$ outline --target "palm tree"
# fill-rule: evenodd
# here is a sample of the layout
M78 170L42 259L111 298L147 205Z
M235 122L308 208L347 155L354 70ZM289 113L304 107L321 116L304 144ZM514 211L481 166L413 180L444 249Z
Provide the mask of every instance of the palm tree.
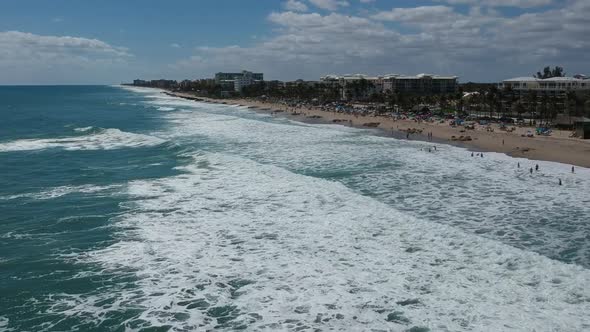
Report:
M521 117L522 119L522 114L525 113L526 110L522 103L519 100L516 104L515 108L517 113L520 119Z
M537 92L533 90L529 92L527 96L527 103L529 112L531 117L530 120L529 124L532 125L532 120L535 116L536 111L537 107Z
M572 114L576 114L577 98L576 93L573 91L568 91L566 94L565 99L566 97L565 104L565 109L569 119L570 125L571 123L571 116Z
M512 109L513 105L516 100L515 95L514 97L514 92L511 86L506 86L501 92L501 101L505 102L505 106L501 109L503 109L502 116L505 117L506 115L506 110L509 110L511 115L512 113Z

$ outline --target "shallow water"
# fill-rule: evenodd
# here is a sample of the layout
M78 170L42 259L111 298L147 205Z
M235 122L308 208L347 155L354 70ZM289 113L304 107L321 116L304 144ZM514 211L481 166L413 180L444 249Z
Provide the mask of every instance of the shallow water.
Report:
M48 88L0 88L2 118L0 138L0 207L4 213L0 225L0 288L0 330L110 330L124 326L129 330L156 328L179 331L216 329L279 330L404 330L419 326L435 331L484 331L497 330L578 331L590 329L590 293L588 289L590 258L590 170L579 168L571 175L569 165L521 160L493 153L474 159L466 149L442 145L429 154L430 143L371 136L371 131L331 125L304 124L232 106L201 104L162 95L156 90L109 87L56 87ZM541 170L530 176L527 169L537 163ZM36 102L23 97L33 94L40 97Z

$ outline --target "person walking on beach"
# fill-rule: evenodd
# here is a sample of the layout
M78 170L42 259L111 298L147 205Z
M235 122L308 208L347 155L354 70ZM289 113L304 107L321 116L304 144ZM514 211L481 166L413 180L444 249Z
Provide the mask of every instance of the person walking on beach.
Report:
M506 144L505 143L504 138L502 141L502 145Z
M535 169L537 171L539 171L539 166L540 165L536 164Z
M472 157L474 157L474 153L472 151L471 156Z
M533 172L533 168L531 166L530 170L530 174L534 173Z
M571 169L572 174L575 173L575 169L573 165Z
M483 158L483 153L480 154L481 158Z
M563 185L562 184L562 180L560 178L559 180L559 186Z
M517 168L520 168L520 163L518 161L517 166Z

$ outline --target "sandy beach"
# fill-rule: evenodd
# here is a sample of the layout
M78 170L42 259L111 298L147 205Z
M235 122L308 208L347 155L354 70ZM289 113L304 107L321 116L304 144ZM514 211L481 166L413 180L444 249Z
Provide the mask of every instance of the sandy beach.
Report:
M474 130L466 130L461 126L453 127L449 125L447 120L443 123L419 122L412 120L398 120L383 116L359 116L351 114L327 111L314 107L299 108L280 104L248 99L214 99L199 97L186 93L166 93L182 98L205 102L247 106L262 111L276 114L278 116L288 116L300 121L311 121L366 128L368 123L379 123L377 127L383 130L385 134L416 140L429 141L428 133L431 134L433 143L443 143L466 147L473 151L494 152L504 153L511 156L536 160L551 161L585 167L590 167L590 140L585 140L569 137L570 131L553 130L552 136L545 136L523 137L527 131L534 131L533 127L516 127L513 132L502 131L496 124L491 125L492 131L488 131L486 126L475 125ZM461 136L470 136L472 141L456 141L452 140L453 135L457 138ZM407 137L407 129L416 129L422 132L411 134Z

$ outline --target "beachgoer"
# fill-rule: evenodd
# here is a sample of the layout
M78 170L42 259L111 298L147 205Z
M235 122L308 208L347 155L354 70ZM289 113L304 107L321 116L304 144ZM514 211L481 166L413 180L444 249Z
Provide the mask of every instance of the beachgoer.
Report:
M406 136L407 139L409 139L409 134L410 136L409 131Z
M561 187L562 183L562 181L560 178L559 180L559 184Z
M535 169L537 171L539 171L539 166L540 165L536 164Z
M482 159L483 157L483 153L482 152L480 156L481 156Z
M520 168L520 163L518 163L517 166L517 168Z
M506 144L505 143L504 138L502 141L502 145Z
M435 146L434 145L434 150L437 151L437 147Z
M575 171L575 170L574 166L572 166L571 171L573 174Z
M533 168L531 166L530 170L530 174L534 173L533 172Z
M472 151L471 156L472 157L474 157L474 153Z

